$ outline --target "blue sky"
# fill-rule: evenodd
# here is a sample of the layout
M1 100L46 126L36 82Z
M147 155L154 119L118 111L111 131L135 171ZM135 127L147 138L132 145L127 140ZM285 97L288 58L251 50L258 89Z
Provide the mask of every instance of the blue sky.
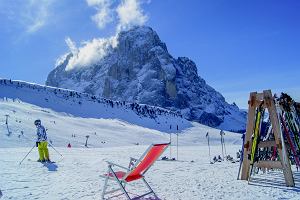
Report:
M229 103L235 102L242 108L246 108L249 92L270 89L276 92L285 91L300 102L300 86L299 82L300 70L300 1L294 0L281 1L277 0L208 0L116 0L112 1L104 0L10 0L0 2L0 77L29 81L43 84L49 72L54 68L56 60L62 55L70 50L65 41L69 37L78 47L82 42L96 38L113 36L121 25L125 27L134 24L144 24L152 27L159 35L162 41L166 42L169 51L174 57L187 56L197 64L199 74L210 85L223 94Z

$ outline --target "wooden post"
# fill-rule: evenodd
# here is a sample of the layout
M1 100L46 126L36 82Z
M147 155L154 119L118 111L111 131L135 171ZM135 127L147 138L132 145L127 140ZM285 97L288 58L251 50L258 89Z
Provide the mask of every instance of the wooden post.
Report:
M248 103L249 104L248 109L247 130L246 128L246 131L244 149L243 158L242 171L241 176L241 180L248 180L250 165L249 159L248 158L248 154L250 154L251 141L251 137L253 132L255 116L256 100L256 98L257 92L252 92L251 94L250 92L250 97Z
M287 154L283 137L282 136L282 132L279 119L278 118L276 107L272 96L271 90L265 90L264 92L264 96L265 102L269 112L270 118L271 123L273 128L275 140L280 159L282 166L282 168L287 186L293 187L295 186L290 164Z

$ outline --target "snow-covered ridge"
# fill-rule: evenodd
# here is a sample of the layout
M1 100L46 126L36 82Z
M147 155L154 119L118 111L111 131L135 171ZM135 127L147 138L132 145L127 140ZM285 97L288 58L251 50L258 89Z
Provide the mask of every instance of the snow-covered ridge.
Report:
M0 148L7 147L11 148L18 147L30 147L35 144L36 134L36 128L33 122L37 119L41 119L43 124L47 130L49 142L57 147L66 147L69 143L74 147L85 147L86 136L89 136L88 143L88 147L113 147L138 145L148 145L152 143L158 143L169 142L170 134L172 135L172 145L176 145L176 136L179 132L179 145L190 146L207 145L206 137L206 133L209 132L211 145L219 145L220 141L220 130L209 127L195 122L191 123L191 127L183 130L177 131L175 121L169 120L167 125L172 127L169 133L162 131L151 129L136 125L120 119L108 119L84 118L72 116L65 113L55 111L51 109L41 107L15 99L0 98ZM239 134L226 132L226 144L240 144L241 140Z
M173 134L180 133L180 139L179 143L182 145L193 145L206 144L205 135L208 131L211 135L211 144L219 144L219 134L220 130L205 126L194 122L190 122L185 119L179 114L163 109L151 106L109 100L97 97L87 94L65 89L45 86L21 81L13 81L5 79L0 79L0 148L5 147L21 147L33 145L36 135L36 131L33 122L37 119L41 119L43 124L48 130L48 139L56 146L66 147L69 142L75 147L85 147L86 135L89 135L89 147L105 147L156 143L169 141L169 133ZM228 143L235 144L239 141L240 135L231 132L226 138Z
M134 103L127 103L124 101L114 101L85 93L77 92L77 91L41 85L22 81L15 81L4 79L0 79L0 98L5 98L16 99L42 107L51 109L57 112L63 112L74 116L86 118L120 119L137 125L166 132L170 132L175 131L171 129L169 124L173 124L173 128L177 125L179 131L191 126L191 123L182 117L180 113L169 111L169 110L157 107Z

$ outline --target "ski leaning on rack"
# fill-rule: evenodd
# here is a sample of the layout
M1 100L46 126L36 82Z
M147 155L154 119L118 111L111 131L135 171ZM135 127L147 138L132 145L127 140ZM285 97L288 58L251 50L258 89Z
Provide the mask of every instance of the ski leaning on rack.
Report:
M293 133L296 145L297 145L298 149L300 149L299 127L295 118L295 116L293 116L292 110L293 106L293 102L292 98L288 95L284 93L282 93L279 99L279 103L281 107L284 112L283 113L284 120L285 120L289 130Z
M249 181L251 176L255 160L258 149L258 144L260 137L260 131L262 122L264 115L263 101L258 108L257 108L255 120L255 124L253 137L251 150L250 159L250 166L249 179Z
M286 111L285 113L285 117L289 128L292 133L294 134L295 142L298 147L299 150L300 148L300 142L299 131L295 121L293 120L292 115L289 111Z
M294 107L293 99L288 95L285 93L281 93L281 95L279 99L279 103L281 107L284 112L284 118L288 126L289 130L293 133L296 145L297 145L298 149L300 149L300 139L299 124L297 124L297 120L295 115L294 117L293 114L292 110L295 110Z
M241 138L242 138L243 142L242 143L242 149L240 157L240 164L238 172L237 181L239 178L241 169L243 161L244 152L245 138L245 134L243 134Z
M293 154L293 158L294 157L297 168L299 168L300 166L300 162L298 157L296 148L297 148L294 144L290 135L289 130L288 130L284 120L283 119L282 115L280 115L280 119L283 126L284 132L286 136L287 140Z
M292 98L288 95L284 93L282 93L279 99L279 104L283 110L281 116L280 114L280 119L288 142L293 155L294 160L298 170L300 164L299 155L298 155L300 151L300 138L299 125L299 121L296 110L295 104ZM292 132L293 136L291 134Z

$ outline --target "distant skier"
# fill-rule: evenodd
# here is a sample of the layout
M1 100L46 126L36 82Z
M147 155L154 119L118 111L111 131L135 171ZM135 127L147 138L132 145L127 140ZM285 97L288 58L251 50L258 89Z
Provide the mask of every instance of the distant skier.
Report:
M42 127L41 120L37 119L34 123L37 128L37 137L36 144L38 148L39 153L39 157L38 162L50 162L48 149L47 134L45 129L43 125Z

